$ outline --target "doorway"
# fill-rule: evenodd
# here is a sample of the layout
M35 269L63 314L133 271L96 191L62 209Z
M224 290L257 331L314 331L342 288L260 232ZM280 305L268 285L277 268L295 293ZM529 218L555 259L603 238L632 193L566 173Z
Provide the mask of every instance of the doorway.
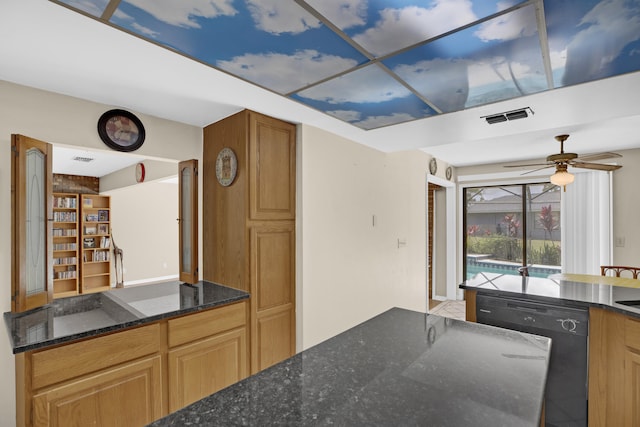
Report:
M443 298L437 296L440 295L446 295L446 272L443 268L443 263L446 259L446 242L444 234L437 231L442 229L442 223L446 216L446 211L443 212L444 205L442 203L445 192L442 186L429 182L427 191L428 205L428 254L427 258L428 284L428 301L430 310L434 309Z
M457 296L456 286L456 187L454 182L431 175L427 175L427 261L427 273L426 277L427 295L427 305L430 312L439 304L448 300L455 300Z

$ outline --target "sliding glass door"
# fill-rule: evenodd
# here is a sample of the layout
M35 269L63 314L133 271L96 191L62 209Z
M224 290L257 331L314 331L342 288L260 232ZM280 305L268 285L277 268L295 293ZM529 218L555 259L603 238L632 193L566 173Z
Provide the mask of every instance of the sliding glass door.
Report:
M470 278L479 272L516 275L523 274L540 277L560 272L561 261L560 204L560 187L547 183L494 186L470 187L463 189L465 203L463 220L465 237L464 241L465 277Z

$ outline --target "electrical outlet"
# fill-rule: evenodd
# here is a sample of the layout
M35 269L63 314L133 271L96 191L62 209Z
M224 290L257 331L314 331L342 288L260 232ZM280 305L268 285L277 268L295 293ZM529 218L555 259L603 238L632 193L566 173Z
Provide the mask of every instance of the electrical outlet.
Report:
M624 247L625 245L625 237L621 236L617 236L615 239L615 246L618 247Z

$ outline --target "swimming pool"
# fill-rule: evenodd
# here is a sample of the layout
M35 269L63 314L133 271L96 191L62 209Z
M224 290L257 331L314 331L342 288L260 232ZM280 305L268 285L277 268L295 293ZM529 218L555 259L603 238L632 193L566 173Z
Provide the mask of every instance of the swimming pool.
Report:
M518 267L510 265L505 265L501 267L497 267L484 265L474 263L472 264L467 264L467 279L469 279L479 272L484 272L504 274L515 275L519 275ZM545 269L533 267L529 267L529 276L534 277L546 278L548 275L562 272L558 268L557 270L545 268Z

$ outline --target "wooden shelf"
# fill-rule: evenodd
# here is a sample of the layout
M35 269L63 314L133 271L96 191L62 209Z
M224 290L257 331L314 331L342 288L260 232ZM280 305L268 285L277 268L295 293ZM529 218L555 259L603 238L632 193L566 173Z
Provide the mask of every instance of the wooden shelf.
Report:
M70 296L78 294L79 290L79 263L78 222L79 218L78 209L80 202L79 195L74 193L53 193L53 210L54 220L52 228L53 238L53 242L63 242L59 244L75 244L75 249L53 249L54 259L65 258L65 261L75 258L75 262L67 262L60 264L53 264L54 278L53 282L54 298ZM55 276L60 273L68 273L74 272L73 277L57 278ZM56 233L64 233L66 235L60 235ZM72 233L68 235L66 233Z
M82 248L80 289L82 293L98 292L110 289L111 285L111 262L110 221L111 217L110 204L110 196L81 194L80 212L81 224L79 231L81 237L79 242ZM94 259L97 258L106 257L106 259ZM92 247L84 247L88 244Z

